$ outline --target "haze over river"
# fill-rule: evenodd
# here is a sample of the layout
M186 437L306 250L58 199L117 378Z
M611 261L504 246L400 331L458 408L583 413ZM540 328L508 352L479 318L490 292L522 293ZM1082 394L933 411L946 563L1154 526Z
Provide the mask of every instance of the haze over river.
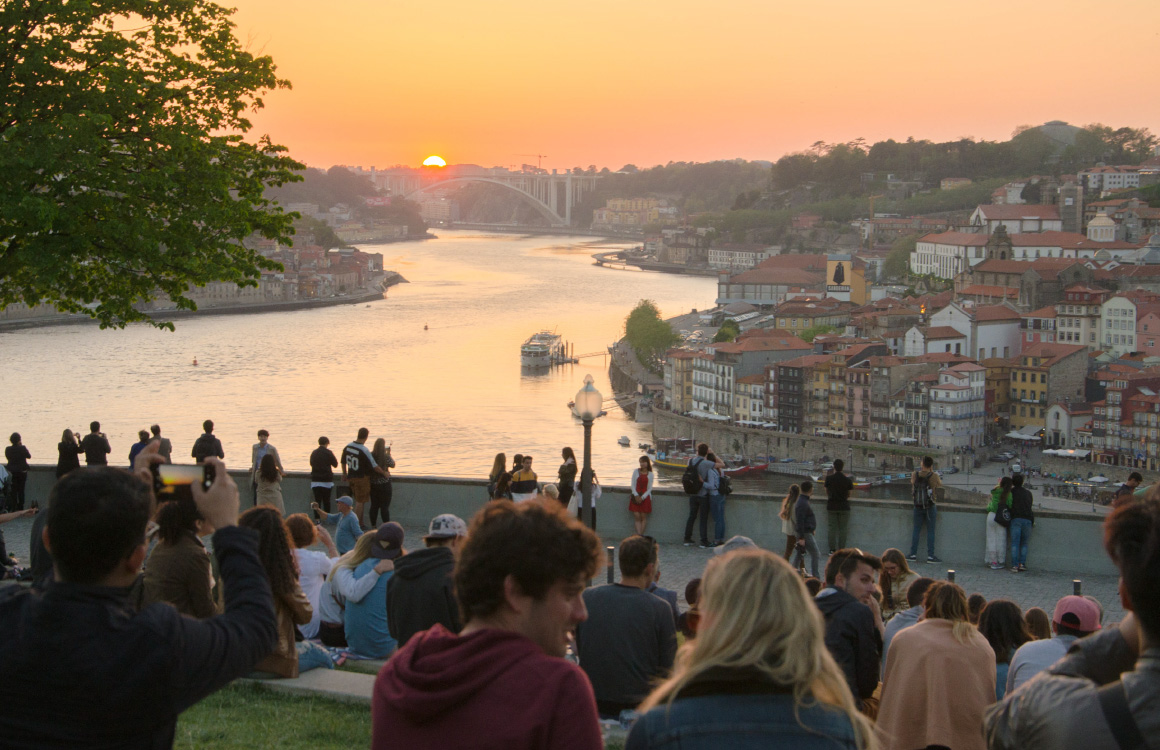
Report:
M587 238L486 234L438 229L438 240L361 247L384 255L384 268L400 272L410 283L392 287L381 302L294 311L210 316L178 320L174 334L138 325L123 331L100 330L94 325L69 325L0 333L4 367L0 433L20 432L36 464L56 464L56 446L65 427L87 434L89 421L99 420L113 447L110 464L125 465L137 432L157 421L174 444L174 460L185 463L205 418L213 419L230 468L248 468L257 429L267 428L287 470L305 470L319 435L327 435L336 454L362 425L393 443L396 473L485 478L497 451L531 453L541 481L555 481L562 446L571 445L580 456L584 430L566 407L589 372L606 398L612 396L606 356L545 370L520 371L519 345L539 329L556 329L579 353L602 352L622 335L624 318L641 298L653 299L666 317L711 306L717 289L713 278L602 269L592 264L591 253L626 246ZM626 484L639 454L638 443L652 441L650 424L637 424L612 404L593 428L593 465L600 480ZM616 444L621 434L632 439L629 449Z

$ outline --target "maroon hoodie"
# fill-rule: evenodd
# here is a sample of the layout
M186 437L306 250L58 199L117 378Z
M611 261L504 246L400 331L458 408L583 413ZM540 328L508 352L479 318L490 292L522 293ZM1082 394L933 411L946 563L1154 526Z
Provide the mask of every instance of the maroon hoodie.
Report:
M376 679L372 706L374 750L393 748L445 750L460 748L507 750L601 750L603 743L592 687L582 669L567 660L546 655L535 642L515 632L487 629L460 637L437 625L416 635L387 662Z

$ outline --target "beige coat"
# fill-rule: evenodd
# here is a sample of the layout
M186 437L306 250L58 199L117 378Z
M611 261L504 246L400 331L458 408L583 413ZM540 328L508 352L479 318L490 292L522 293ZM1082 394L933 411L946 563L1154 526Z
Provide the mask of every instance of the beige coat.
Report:
M985 707L995 702L996 663L993 651L985 638L973 627L965 644L953 638L951 621L940 619L922 621L899 632L892 641L888 653L878 724L885 750L916 750L933 745L962 750L987 750L981 727Z
M273 673L288 678L296 678L299 673L295 631L296 625L305 625L311 620L313 612L312 606L300 587L296 586L292 595L275 598L275 605L278 629L278 640L274 651L266 657L255 667L256 671Z

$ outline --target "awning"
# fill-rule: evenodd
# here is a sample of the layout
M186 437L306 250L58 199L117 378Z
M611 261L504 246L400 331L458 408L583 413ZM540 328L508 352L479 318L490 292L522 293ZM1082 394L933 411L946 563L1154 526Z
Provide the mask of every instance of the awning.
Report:
M1004 436L1008 439L1031 441L1039 441L1041 438L1035 435L1026 435L1015 431L1013 431Z
M720 421L730 421L730 417L723 415L714 414L700 411L691 411L688 415L696 418Z
M1093 483L1105 483L1109 481L1108 478L1101 475L1096 475L1098 476L1090 477L1086 480Z
M1076 459L1085 458L1090 455L1090 451L1086 450L1068 449L1059 449L1054 453L1059 456Z
M900 443L916 443L917 439L907 437L898 438Z

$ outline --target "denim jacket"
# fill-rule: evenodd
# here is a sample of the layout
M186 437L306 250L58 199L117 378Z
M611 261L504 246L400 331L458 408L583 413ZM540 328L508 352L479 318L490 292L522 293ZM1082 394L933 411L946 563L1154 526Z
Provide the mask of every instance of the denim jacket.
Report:
M848 717L838 709L818 704L800 706L800 724L794 713L794 699L792 693L768 682L755 671L721 668L707 672L685 688L671 705L663 703L644 714L634 725L627 739L625 750L715 750L726 747L730 750L778 749L811 750L856 749L854 730Z

